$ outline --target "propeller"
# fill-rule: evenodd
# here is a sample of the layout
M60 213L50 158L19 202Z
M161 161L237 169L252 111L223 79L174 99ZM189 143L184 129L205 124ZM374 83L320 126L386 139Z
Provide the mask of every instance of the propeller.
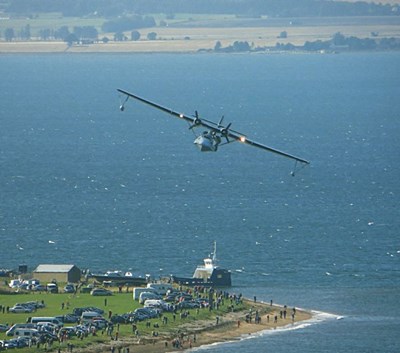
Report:
M230 127L232 123L230 123L225 127L224 128L221 124L223 119L223 116L218 124L218 126L220 129L221 136L224 136L228 144L230 141L228 137L228 132Z
M190 130L197 126L201 125L201 118L200 120L198 112L196 109L194 117L195 117L195 118L192 124L189 128Z

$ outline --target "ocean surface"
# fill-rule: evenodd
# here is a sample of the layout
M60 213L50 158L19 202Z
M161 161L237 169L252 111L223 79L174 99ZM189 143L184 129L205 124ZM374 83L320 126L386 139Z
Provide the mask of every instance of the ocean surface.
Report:
M0 267L13 268L26 263L31 270L41 263L70 263L92 271L129 270L138 275L190 275L217 242L220 265L231 270L234 286L231 291L262 300L319 311L315 319L302 325L252 336L237 342L203 347L201 352L399 352L400 288L400 53L363 53L332 55L171 55L167 54L139 55L0 55ZM291 177L294 161L239 143L223 146L217 153L200 153L193 144L194 135L186 123L138 102L128 101L124 113L118 110L121 101L116 88L121 88L182 112L217 121L223 116L232 127L257 141L309 160L311 164Z

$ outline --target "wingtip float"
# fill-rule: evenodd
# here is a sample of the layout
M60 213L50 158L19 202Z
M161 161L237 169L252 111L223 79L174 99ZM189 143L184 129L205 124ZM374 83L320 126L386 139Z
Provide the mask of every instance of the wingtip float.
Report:
M223 124L223 118L217 123L199 117L197 110L194 116L189 116L185 114L166 107L121 89L117 89L118 92L125 96L125 98L119 107L121 111L125 111L125 104L128 100L130 98L137 100L178 118L184 120L188 123L191 130L197 127L203 127L208 129L201 134L196 136L194 143L202 152L216 152L219 146L225 145L236 141L268 151L285 157L296 161L295 168L299 162L304 166L305 166L311 163L309 161L291 154L284 152L249 139L243 134L237 131L231 129L231 123L225 126ZM290 173L294 176L294 172Z

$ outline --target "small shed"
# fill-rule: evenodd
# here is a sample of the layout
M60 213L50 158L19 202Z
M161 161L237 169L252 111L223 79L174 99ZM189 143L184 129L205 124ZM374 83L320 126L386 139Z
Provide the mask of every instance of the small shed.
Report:
M58 282L69 282L76 283L80 281L81 275L81 271L78 267L74 265L64 264L40 264L33 272L34 277L43 282L50 282L54 280Z

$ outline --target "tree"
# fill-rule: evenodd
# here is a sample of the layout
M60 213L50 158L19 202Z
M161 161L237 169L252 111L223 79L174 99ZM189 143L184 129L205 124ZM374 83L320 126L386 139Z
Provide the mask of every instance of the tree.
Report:
M233 50L236 52L250 51L252 49L247 41L235 41L233 44Z
M63 26L61 27L55 31L54 35L56 39L60 39L65 40L70 33L68 26Z
M137 41L139 40L141 35L140 34L138 31L132 31L131 34L131 40L133 41Z
M214 51L220 51L222 47L222 45L220 41L217 41L214 47Z
M72 46L74 42L75 43L79 42L79 38L73 33L70 34L63 40L68 43L68 46Z
M151 32L147 34L147 39L150 40L156 40L157 36L157 33L153 32Z
M31 33L30 26L28 23L23 29L22 27L20 34L20 38L23 40L27 40L31 39Z
M315 51L328 50L330 46L330 41L324 41L318 40L313 42L307 41L306 41L303 47L304 50L309 51Z
M282 31L278 37L279 38L283 39L287 38L287 32L286 31Z
M11 42L14 38L15 37L14 30L13 28L7 28L5 31L5 38L7 42Z
M339 32L336 32L332 39L332 44L336 46L342 46L347 44L345 36Z
M48 40L50 38L51 34L51 30L49 29L42 29L39 31L39 35L42 40Z
M80 40L84 42L88 42L97 41L98 37L98 32L96 28L92 26L84 26L82 27L74 27L73 32Z
M123 41L125 40L125 36L123 32L116 32L114 35L114 41Z

